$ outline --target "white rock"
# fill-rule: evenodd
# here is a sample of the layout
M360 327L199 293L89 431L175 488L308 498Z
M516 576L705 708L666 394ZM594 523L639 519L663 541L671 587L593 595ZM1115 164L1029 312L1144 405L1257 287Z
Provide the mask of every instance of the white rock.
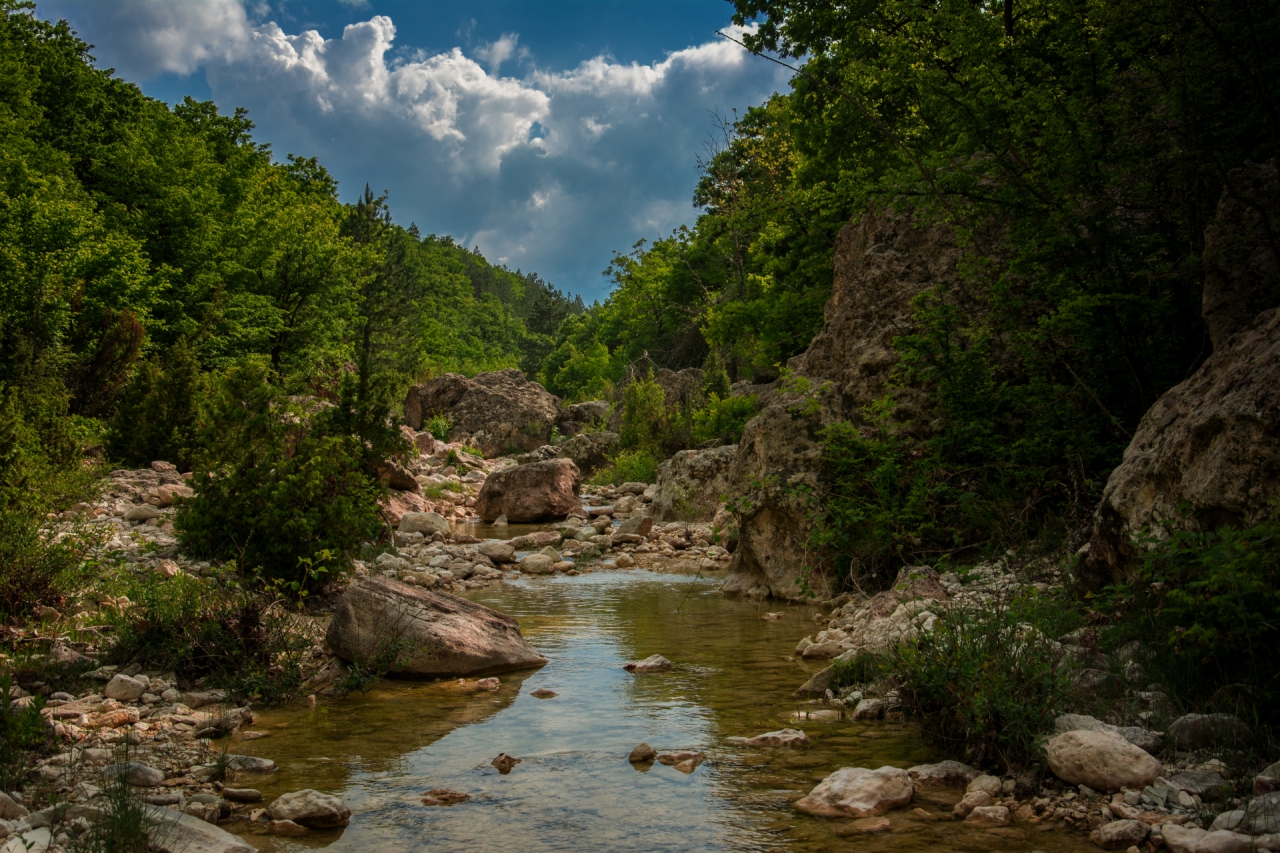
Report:
M289 820L301 825L313 828L328 828L344 826L349 823L351 811L339 798L310 789L305 789L297 792L286 793L271 803L267 810L268 815L274 820Z
M829 775L805 797L793 804L798 810L820 817L853 817L857 818L878 816L893 808L908 805L913 795L913 783L905 770L886 766L875 770L863 768L842 768Z
M672 668L673 664L663 656L655 654L643 660L630 662L624 665L624 669L630 672L642 673L666 671Z
M132 677L117 673L108 683L104 691L105 697L123 702L132 702L137 700L146 692L147 684Z
M776 731L768 732L743 740L747 745L777 746L787 746L785 747L808 745L810 741L804 732L796 729L786 728Z
M1123 788L1141 789L1151 784L1161 773L1162 765L1147 752L1130 743L1117 733L1108 731L1070 731L1051 738L1046 745L1046 757L1051 770L1062 780L1074 785L1082 784L1099 791L1114 791Z
M1001 780L997 777L986 774L982 774L973 779L966 787L966 792L975 792L979 791L988 793L993 797L1000 795L1002 787Z
M428 536L437 532L447 535L451 532L451 527L448 521L435 512L421 512L419 513L406 513L401 519L398 529L399 533L422 533Z

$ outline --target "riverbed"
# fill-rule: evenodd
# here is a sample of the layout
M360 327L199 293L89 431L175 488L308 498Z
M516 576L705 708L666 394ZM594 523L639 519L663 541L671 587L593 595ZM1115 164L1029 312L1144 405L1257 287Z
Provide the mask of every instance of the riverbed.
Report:
M340 796L354 812L348 828L297 839L246 835L261 850L327 849L363 853L388 850L496 851L907 851L1082 851L1092 849L1084 837L1023 824L985 830L951 822L950 809L961 792L919 795L910 807L889 813L889 830L866 833L868 821L833 821L800 814L789 805L840 766L908 766L948 758L924 744L909 726L884 722L791 722L792 713L816 707L790 696L815 668L791 657L797 638L812 630L813 607L725 598L717 593L720 577L617 570L507 582L468 595L518 619L526 639L550 660L542 669L500 676L500 690L461 696L446 683L383 680L365 695L265 711L254 728L270 736L231 744L231 751L271 757L281 768L272 776L245 780L271 799L285 791L313 788ZM660 750L689 749L705 752L708 760L689 775L660 764L632 767L626 756L642 740ZM812 745L799 749L752 748L730 740L790 726L806 730ZM632 675L622 664L657 653L676 663L667 673ZM424 806L421 795L436 786L469 793L470 801L450 806ZM506 776L489 762L502 751L523 760ZM531 696L538 687L557 692L552 699ZM764 620L765 611L782 612L782 619Z

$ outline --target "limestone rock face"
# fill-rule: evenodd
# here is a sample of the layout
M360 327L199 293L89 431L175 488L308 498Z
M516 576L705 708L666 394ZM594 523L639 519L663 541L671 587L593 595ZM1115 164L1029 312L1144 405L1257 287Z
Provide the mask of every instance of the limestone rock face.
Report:
M659 466L656 492L653 499L651 514L658 522L675 521L711 521L729 487L728 473L738 453L738 445L727 445L708 449L680 451Z
M1110 476L1095 517L1094 530L1079 572L1082 582L1094 589L1113 580L1127 580L1140 550L1133 538L1149 525L1160 529L1254 524L1265 517L1280 485L1280 361L1280 262L1272 229L1280 214L1280 178L1274 161L1264 164L1249 163L1228 173L1227 186L1205 238L1202 312L1215 350L1194 375L1165 393L1142 418L1121 463ZM1179 508L1185 502L1191 510L1185 517Z
M1115 791L1121 788L1135 788L1140 790L1151 784L1162 772L1162 764L1145 751L1130 743L1117 733L1103 730L1087 731L1080 730L1059 734L1049 740L1046 746L1046 757L1051 770L1062 780L1073 785L1082 784L1099 791Z
M565 517L572 511L580 508L580 475L578 467L569 459L550 459L503 470L490 475L486 480L476 500L475 510L482 520L490 523L504 514L510 523L530 523Z
M582 433L565 442L557 448L556 456L572 460L580 471L585 474L607 465L610 457L615 454L619 446L619 438L618 433L603 431Z
M827 777L805 797L793 804L798 810L820 817L849 817L858 818L878 816L893 808L908 805L914 793L912 782L906 770L886 766L875 770L863 768L841 768Z
M1280 309L1271 309L1258 316L1253 323L1228 338L1190 378L1166 392L1143 417L1121 463L1110 476L1095 518L1093 534L1080 569L1081 580L1095 587L1126 578L1140 551L1133 539L1147 526L1185 527L1189 524L1215 527L1225 523L1249 525L1263 520L1269 511L1268 499L1280 492ZM1178 508L1184 501L1190 506L1191 516L1184 519Z
M792 374L810 387L803 393L795 393L796 384L760 392L761 412L747 424L730 477L730 497L746 506L738 515L739 546L724 592L795 599L811 590L821 598L830 594L830 566L805 548L811 531L807 503L795 488L818 489L822 472L819 431L833 422L856 418L860 408L883 395L891 369L898 361L892 339L912 329L912 300L933 287L956 290L960 251L946 226L921 226L905 215L868 215L843 227L836 242L832 295L825 308L824 326L806 352L787 363ZM903 422L919 423L921 395L908 389L899 392L896 416Z
M417 431L428 417L439 414L447 416L454 426L449 439L457 441L472 438L488 458L516 450L530 451L550 442L552 428L561 416L558 399L539 384L528 380L517 368L479 374L471 380L459 374L446 374L409 389L404 406L405 421Z
M542 666L547 661L522 638L516 620L482 605L445 593L433 592L382 577L357 579L338 598L325 640L335 654L347 661L371 662L391 648L400 648L389 672L422 676L462 676Z

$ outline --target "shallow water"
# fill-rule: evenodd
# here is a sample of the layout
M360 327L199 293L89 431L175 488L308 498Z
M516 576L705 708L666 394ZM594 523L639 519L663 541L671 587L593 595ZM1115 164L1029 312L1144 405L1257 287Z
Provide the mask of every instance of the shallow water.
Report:
M796 750L745 747L728 740L785 727L795 709L809 707L789 696L814 667L786 659L799 636L810 632L812 608L726 599L714 592L720 580L637 571L614 571L524 580L474 592L471 597L518 618L525 636L551 661L539 670L503 676L500 691L461 697L440 683L384 681L367 695L321 704L316 710L293 707L265 712L254 729L272 733L265 739L232 743L232 750L273 757L281 768L275 776L241 781L259 787L268 799L307 786L341 796L354 812L349 828L299 839L247 836L263 851L327 847L335 851L412 850L556 851L847 850L870 851L1079 851L1091 849L1083 837L1019 826L989 832L953 824L948 813L959 792L921 800L889 814L892 830L868 836L858 822L812 819L789 806L830 772L842 766L905 766L941 758L905 727L881 723L801 723L813 745ZM642 740L659 749L701 749L709 759L689 776L661 764L636 770L625 757ZM668 674L631 675L621 669L623 662L661 653L677 664ZM419 797L434 786L471 793L472 801L449 807L423 807ZM524 760L502 777L488 762L502 751ZM541 686L560 694L544 701L528 694ZM948 820L933 822L911 810L919 806ZM782 620L762 621L765 609L786 612Z

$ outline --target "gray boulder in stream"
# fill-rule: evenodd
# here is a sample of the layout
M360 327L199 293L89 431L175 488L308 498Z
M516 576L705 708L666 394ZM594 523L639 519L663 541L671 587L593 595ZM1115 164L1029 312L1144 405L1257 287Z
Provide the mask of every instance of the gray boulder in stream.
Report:
M387 667L389 673L429 677L455 677L540 667L548 661L524 640L514 619L492 609L449 593L433 592L383 577L357 579L338 597L325 639L332 652L347 661L368 666L376 663Z

